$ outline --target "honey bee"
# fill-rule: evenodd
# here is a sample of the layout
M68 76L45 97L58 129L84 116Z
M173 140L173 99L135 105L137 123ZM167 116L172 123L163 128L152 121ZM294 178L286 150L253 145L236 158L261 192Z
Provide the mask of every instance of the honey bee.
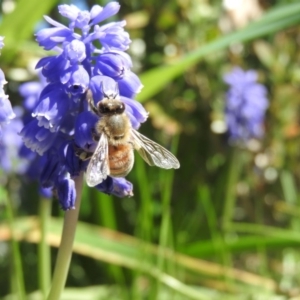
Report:
M86 173L86 181L88 186L92 187L99 184L109 176L116 177L125 177L132 169L134 162L134 148L138 152L145 161L151 166L157 166L166 169L179 168L180 164L176 157L165 148L151 140L132 128L130 120L125 111L125 104L119 98L118 92L113 93L108 95L103 92L104 98L95 105L92 99L91 93L89 90L87 94L87 99L90 109L99 117L99 121L95 124L95 136L98 141L96 148L91 156Z

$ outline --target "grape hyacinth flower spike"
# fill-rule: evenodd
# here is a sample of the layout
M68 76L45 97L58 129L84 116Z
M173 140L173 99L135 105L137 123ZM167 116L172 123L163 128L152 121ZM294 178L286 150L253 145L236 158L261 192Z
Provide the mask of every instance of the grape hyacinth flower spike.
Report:
M130 120L132 127L136 129L146 120L148 115L142 105L132 98L143 88L140 80L131 70L132 64L130 56L124 52L129 47L130 41L128 33L124 31L125 21L119 21L98 25L99 24L119 11L120 5L116 2L111 2L104 6L94 5L90 11L81 11L74 5L58 5L59 13L67 19L69 24L66 26L46 16L46 21L53 27L43 29L36 34L37 41L44 49L54 51L56 55L45 57L38 62L37 67L45 78L47 83L41 93L38 101L32 111L32 117L23 128L21 135L26 146L39 154L42 158L43 169L39 178L43 186L52 187L56 190L62 208L66 210L75 208L76 191L73 178L77 176L86 169L88 162L81 160L76 151L78 148L91 153L96 148L96 142L92 134L93 129L99 118L91 111L86 99L87 90L92 90L93 100L95 105L104 98L104 94L111 94L117 85L120 99L126 106L125 111ZM100 186L96 186L100 191L121 196L132 195L132 184L122 178L107 179Z
M258 139L262 137L264 133L264 129L263 124L266 110L269 104L267 97L267 91L264 85L257 83L257 74L254 70L244 71L240 68L236 67L229 73L224 76L224 81L229 85L229 89L226 95L225 116L229 134L230 141L235 142L246 142L253 137Z
M148 114L140 103L133 99L143 86L138 77L131 71L132 63L130 56L124 52L129 47L130 41L128 33L124 31L125 21L111 22L104 25L96 24L114 15L119 11L120 5L116 2L111 2L103 7L96 5L89 11L82 11L73 5L59 5L59 13L69 20L69 27L59 23L48 17L44 18L54 27L45 29L37 33L37 41L46 50L56 51L56 55L43 58L38 62L37 66L48 83L42 91L36 106L33 108L32 117L21 132L25 145L42 156L43 168L40 178L43 186L53 187L57 193L62 208L66 210L75 208L76 190L73 179L87 169L87 182L90 187L95 186L100 191L122 197L132 195L132 184L123 178L130 170L133 164L133 147L137 150L148 164L158 166L166 169L179 167L179 162L168 150L148 139L136 131L147 118ZM126 171L119 172L114 169L114 160L118 159L120 164L124 163L120 157L122 151L124 156L130 159ZM113 153L118 156L111 159ZM100 42L101 48L97 46Z

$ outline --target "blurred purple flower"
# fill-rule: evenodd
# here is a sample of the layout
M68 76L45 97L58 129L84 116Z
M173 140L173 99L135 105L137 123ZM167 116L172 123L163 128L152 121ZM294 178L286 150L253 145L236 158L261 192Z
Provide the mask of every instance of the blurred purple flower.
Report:
M22 107L14 107L14 112L16 116L9 124L4 124L2 127L2 136L0 146L0 161L1 169L7 174L24 174L28 168L29 162L26 158L19 157L19 151L23 143L19 133L23 126L23 123L21 119L23 112Z
M45 20L53 26L43 29L36 34L36 39L42 48L56 52L56 55L42 58L37 65L45 79L46 84L32 108L32 116L26 122L21 134L25 145L42 156L40 180L44 187L53 187L56 191L62 208L66 210L74 208L76 193L73 178L86 169L88 161L81 161L75 152L78 148L92 152L96 145L91 133L99 117L91 113L87 104L86 95L87 89L91 90L95 105L104 98L104 93L108 95L118 93L120 98L126 105L125 111L132 122L132 127L136 129L146 120L148 115L142 105L133 99L143 86L138 77L131 71L132 63L130 56L124 52L128 48L131 41L128 34L124 29L126 21L112 22L102 25L97 24L117 14L120 8L120 4L116 2L110 2L103 7L95 5L88 11L82 11L74 5L59 5L58 9L60 14L69 20L68 27L46 16ZM132 184L124 179L108 178L98 189L104 192L122 197L132 195ZM27 107L31 106L38 87L32 84L20 90L25 97ZM28 93L30 89L34 94ZM100 43L101 48L97 48Z
M3 125L3 130L2 139L0 145L0 164L1 168L4 172L5 176L22 175L22 179L36 180L38 176L37 175L40 171L39 164L40 157L29 149L25 147L21 137L19 133L24 125L23 123L24 113L23 108L17 106L13 108L16 117L8 124ZM52 198L52 188L46 188L40 187L40 193L43 197L48 198Z
M6 82L4 74L2 70L0 68L0 138L1 136L2 128L4 125L9 123L15 116L10 102L7 95L6 96L4 89L4 85L8 82ZM4 45L3 41L4 37L0 36L0 49L2 49Z
M269 104L267 97L267 91L264 85L257 83L257 74L254 70L244 71L240 68L236 67L229 73L224 76L224 81L230 86L226 96L225 116L229 134L230 140L235 141L246 141L252 138L261 138L264 133L264 129L263 124L266 110Z

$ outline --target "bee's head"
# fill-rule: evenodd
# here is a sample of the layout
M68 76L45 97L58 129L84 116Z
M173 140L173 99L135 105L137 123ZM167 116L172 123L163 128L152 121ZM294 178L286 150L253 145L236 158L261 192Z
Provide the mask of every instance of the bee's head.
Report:
M100 114L104 115L121 114L125 111L125 104L118 99L110 98L104 98L104 99L98 102L97 105L98 110Z

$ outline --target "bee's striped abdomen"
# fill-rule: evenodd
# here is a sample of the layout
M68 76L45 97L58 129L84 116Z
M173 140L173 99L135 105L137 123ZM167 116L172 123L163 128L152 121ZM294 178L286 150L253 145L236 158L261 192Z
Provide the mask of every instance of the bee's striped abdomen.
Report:
M125 177L131 170L133 166L134 160L133 153L133 149L131 144L127 143L128 144L123 144L115 146L113 146L109 145L109 156L108 154L109 159L110 175L113 177Z

